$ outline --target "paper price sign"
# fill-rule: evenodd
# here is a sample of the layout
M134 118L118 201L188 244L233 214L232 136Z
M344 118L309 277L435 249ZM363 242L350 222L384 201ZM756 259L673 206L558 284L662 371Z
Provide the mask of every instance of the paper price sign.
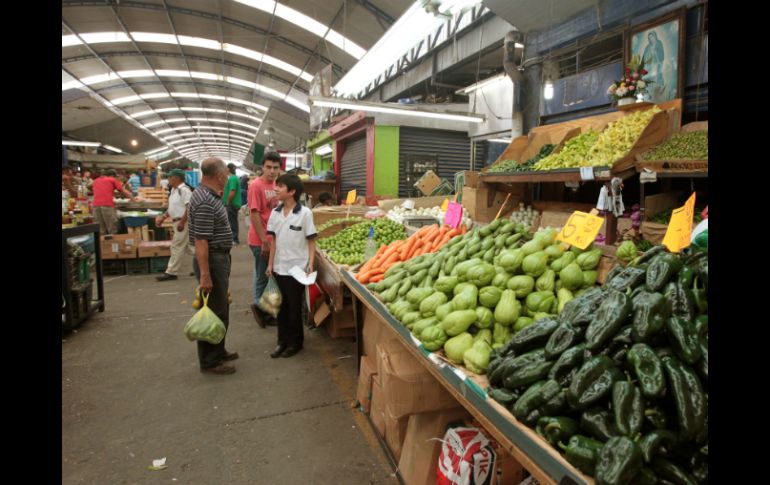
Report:
M441 210L443 211L446 211L448 207L449 201L449 200L447 197L442 204L441 206Z
M558 240L581 249L587 248L595 239L604 221L601 217L579 211L575 211L570 217L556 238Z
M663 244L672 252L679 252L683 249L689 247L691 243L691 239L694 210L696 196L694 192L687 201L684 206L673 211L668 227L667 231L663 240Z
M352 189L354 190L349 191L347 195L346 202L347 205L350 205L354 203L356 199L356 189Z
M448 225L453 228L457 228L460 223L462 216L462 205L452 201L450 201L447 208L444 223Z

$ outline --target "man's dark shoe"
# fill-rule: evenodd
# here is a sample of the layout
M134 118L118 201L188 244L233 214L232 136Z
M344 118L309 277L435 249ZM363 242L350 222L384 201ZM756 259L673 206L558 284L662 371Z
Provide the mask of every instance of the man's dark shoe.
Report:
M269 326L277 326L278 324L278 320L274 317L271 315L267 315L266 320L266 325Z
M284 344L278 344L275 349L270 355L271 358L276 358L282 355L286 349L286 345Z
M257 306L257 305L253 304L253 302L250 306L253 315L256 322L261 328L265 328L266 326L264 321Z
M167 273L164 273L163 275L156 277L157 282L158 281L176 280L179 278L175 275L171 275Z
M291 357L296 354L301 350L302 350L302 347L290 347L286 348L281 355L281 357L287 358Z
M222 359L224 361L230 361L235 360L239 358L239 354L236 352L226 352Z
M221 364L217 366L209 368L200 368L201 373L207 373L211 374L222 375L233 374L236 370L234 366L225 364Z
M195 274L196 273L192 272L188 275L191 276L195 276Z

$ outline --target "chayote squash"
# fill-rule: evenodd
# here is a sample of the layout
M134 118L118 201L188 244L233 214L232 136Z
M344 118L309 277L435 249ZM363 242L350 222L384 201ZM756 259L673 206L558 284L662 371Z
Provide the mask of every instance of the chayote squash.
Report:
M548 261L548 257L546 253L542 251L538 251L525 257L522 263L522 269L525 274L536 278L542 275L546 270Z
M420 338L424 348L430 352L434 352L442 348L448 339L446 332L442 329L440 325L433 325L422 331Z
M556 273L552 269L548 269L535 281L535 289L538 291L548 291L553 292L555 289L555 283Z
M593 243L592 243L585 249L581 249L575 246L571 246L569 251L573 253L577 256L586 252L593 250Z
M535 253L543 251L545 246L540 239L534 239L522 245L521 249L525 257Z
M475 309L477 306L478 290L474 285L470 285L454 297L452 301L456 310L462 310Z
M574 298L573 293L569 290L565 288L561 288L563 289L558 290L557 295L558 305L557 312L560 314L566 304Z
M552 307L556 299L553 292L545 291L537 291L529 294L526 299L526 308L529 314L533 315L539 312L550 313Z
M494 321L493 313L490 309L483 306L480 306L475 309L477 317L475 324L478 328L482 329L486 329L491 327Z
M472 267L467 270L466 277L468 282L478 287L489 285L497 273L495 271L494 266L488 263L482 263Z
M625 264L627 264L638 256L638 250L634 242L629 240L630 241L624 241L617 249L615 257L620 261Z
M435 292L430 296L424 299L420 304L419 309L423 317L426 318L434 316L437 308L448 301L448 298L446 294L441 292Z
M551 229L543 229L537 232L534 236L533 240L538 240L542 245L544 247L554 244L556 240L556 236L558 235L558 231L554 229L550 228Z
M455 276L443 276L445 277L440 277L434 282L433 289L442 293L451 294L453 290L459 282L459 277Z
M506 326L495 322L494 326L493 335L493 341L492 343L494 349L496 345L501 346L507 343L513 335L511 326Z
M534 319L526 316L522 316L516 320L513 326L513 333L517 333L528 326L534 323Z
M477 317L475 310L457 310L447 315L440 324L442 328L450 337L456 336L467 331L470 326L476 321Z
M454 363L459 364L463 363L463 356L466 350L470 349L474 343L473 337L470 333L465 332L452 337L447 340L444 345L444 351L448 359Z
M504 272L496 274L491 283L491 285L501 289L505 289L508 281L511 277L508 272L502 271Z
M583 270L590 270L594 269L598 266L600 259L602 255L602 250L598 248L578 255L575 261L581 268Z
M487 343L491 345L493 340L492 330L488 329L480 329L474 336L474 342L481 340L483 340L487 342Z
M440 305L436 308L435 315L440 322L450 313L455 310L453 301L448 301L448 302Z
M438 324L438 321L436 317L431 317L429 318L425 318L415 322L411 329L412 333L419 338L419 337L424 330L429 327Z
M511 325L519 318L521 310L521 304L517 299L514 291L506 289L502 293L500 300L495 308L494 317L495 321L503 325Z
M465 277L467 272L471 268L483 262L481 258L473 258L468 260L458 263L453 270L451 274L453 276L458 276L462 282Z
M406 327L411 328L415 322L419 321L421 318L419 311L412 311L404 315L402 322Z
M559 277L563 287L571 291L577 290L584 286L584 277L583 272L577 263L570 263L559 272Z
M583 288L589 288L595 285L598 278L598 272L594 270L583 271L583 279L584 281Z
M431 288L413 288L407 293L406 298L408 302L415 305L419 305L423 300L432 295L435 291Z
M465 290L472 287L475 288L475 286L469 283L465 282L462 282L455 286L455 287L452 292L454 296L456 296Z
M389 311L400 321L402 320L403 316L411 310L411 305L408 301L404 300L399 300L390 306Z
M473 344L471 348L467 350L463 353L463 361L466 368L472 372L479 374L485 374L490 360L492 349L491 344L484 339L477 339Z
M501 297L503 290L494 286L487 286L480 289L478 299L479 303L485 307L490 308L494 308L498 303Z
M505 250L500 253L499 258L499 265L506 271L514 275L521 267L525 255L522 249L514 249L512 250Z
M508 280L506 287L516 293L516 297L522 299L524 298L533 291L535 284L535 280L532 276L524 275L517 275L519 276L514 276Z
M566 249L561 243L556 243L546 247L544 250L548 256L550 261L554 261L559 258L565 253Z
M550 266L555 272L560 273L563 268L570 264L575 260L577 256L571 251L566 251L568 252L563 253L559 258L551 262Z

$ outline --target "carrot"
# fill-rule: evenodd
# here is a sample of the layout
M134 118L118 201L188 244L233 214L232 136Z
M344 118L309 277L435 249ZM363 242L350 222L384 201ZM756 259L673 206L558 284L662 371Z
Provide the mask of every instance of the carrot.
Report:
M369 283L376 283L382 281L384 278L384 273L380 274L379 274L373 277L369 280Z
M456 229L452 229L448 231L447 231L437 245L439 248L446 244L449 240L458 235L460 231Z
M437 226L433 226L431 229L422 236L423 241L427 243L432 243L435 237L440 230L439 230Z
M422 248L425 243L424 242L421 238L416 238L415 243L405 259L406 260L407 260L411 259L417 255L418 251Z
M465 234L467 233L468 229L466 225L464 224L462 224L461 227L461 231L460 233L464 235Z
M414 235L420 237L434 227L434 225L430 225L428 226L424 226L417 231Z
M400 252L400 253L402 260L408 255L412 248L415 244L417 237L414 235L407 239L407 240L405 244L401 247Z
M383 260L388 260L386 259L395 252L397 252L398 248L403 244L403 240L398 240L391 243L391 245L382 255Z
M360 268L359 273L360 274L372 268L379 257L387 248L387 245L383 244L378 250L376 254L370 259Z

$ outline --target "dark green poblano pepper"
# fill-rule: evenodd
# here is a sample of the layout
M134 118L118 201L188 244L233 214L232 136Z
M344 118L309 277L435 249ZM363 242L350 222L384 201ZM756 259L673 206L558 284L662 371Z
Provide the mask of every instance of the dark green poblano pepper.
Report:
M633 315L632 326L633 328L632 335L634 342L647 342L651 337L664 328L666 319L671 315L671 304L662 294L643 291L636 294L632 301Z
M669 430L663 429L657 429L645 435L638 441L645 463L650 463L655 456L659 454L665 455L677 442L677 439L675 433Z
M641 431L644 415L644 405L641 392L637 386L627 381L620 381L613 384L612 397L612 407L614 414L616 428L623 435L633 438Z
M632 346L627 355L628 363L633 367L634 373L639 383L643 396L650 398L658 398L662 396L665 390L665 378L662 363L660 359L653 349L644 343L637 343Z
M691 288L682 286L679 282L670 282L665 288L663 295L671 302L672 314L679 316L686 320L691 321L695 319L697 315L696 311L695 298Z
M614 276L612 280L608 280L605 284L605 290L612 290L625 292L628 288L635 289L645 282L646 271L643 269L635 267L627 267Z
M563 352L551 368L547 378L556 380L564 387L568 386L577 372L583 364L585 345L579 344Z
M701 352L699 336L693 322L675 315L666 321L669 338L670 343L678 357L687 364L695 364L701 357Z
M560 385L554 380L544 380L533 384L523 393L513 406L512 413L518 420L523 421L534 411L539 407L545 404L558 395L561 391Z
M636 443L627 437L622 436L618 437L614 437L607 441L600 452L597 459L596 470L596 485L621 485L628 484L639 471L642 467L643 461L641 451Z
M537 421L536 432L553 446L558 446L559 442L567 442L571 437L579 432L579 423L572 418L559 416L558 417L544 416Z
M597 310L593 321L589 324L585 334L585 339L586 345L589 350L593 350L598 348L611 339L619 330L630 315L632 310L632 302L626 294L616 291L610 291Z
M673 357L665 357L663 361L668 383L676 408L680 441L685 442L693 439L699 435L706 425L707 406L706 397L699 379L691 369Z
M551 335L545 346L545 357L548 359L554 359L560 356L563 352L572 347L581 341L584 333L585 329L567 322L562 322Z
M651 466L659 480L664 480L676 485L697 485L696 480L680 466L663 458L657 457L652 460Z
M600 355L592 358L584 363L573 379L567 392L567 399L570 406L575 410L580 411L611 395L613 383L623 379L623 374L615 365L610 357Z
M615 436L619 435L617 428L615 426L613 414L608 410L598 407L594 407L582 412L580 419L580 427L585 433L603 442L604 442Z
M560 321L583 326L589 323L593 320L597 309L607 296L607 293L598 287L593 287L568 302L567 302L559 316Z
M558 446L564 450L566 460L574 466L583 472L590 475L594 475L596 459L604 443L585 436L577 435L573 435L569 440L566 446L561 442Z
M646 272L646 285L648 290L652 292L658 292L682 269L682 263L678 256L670 253L662 253L653 258Z
M521 393L502 388L489 388L487 391L487 395L505 407L509 407L513 405L520 396Z

